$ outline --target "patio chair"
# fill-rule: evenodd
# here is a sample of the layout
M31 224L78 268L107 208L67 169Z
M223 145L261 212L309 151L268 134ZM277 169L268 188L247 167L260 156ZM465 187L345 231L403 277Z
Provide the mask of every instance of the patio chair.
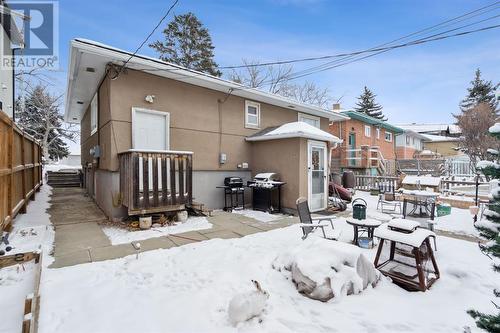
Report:
M377 210L380 209L382 213L396 213L396 211L399 211L399 214L402 214L401 205L402 204L398 201L394 200L386 200L385 198L385 194L379 194L379 199L377 203Z
M297 211L299 216L300 222L299 226L302 230L303 234L302 239L306 239L309 235L317 229L320 228L324 239L337 240L339 235L333 235L333 237L327 237L325 230L325 227L331 227L332 230L334 230L333 222L333 218L317 218L313 219L309 210L307 199L302 197L296 200ZM325 224L324 221L330 222Z

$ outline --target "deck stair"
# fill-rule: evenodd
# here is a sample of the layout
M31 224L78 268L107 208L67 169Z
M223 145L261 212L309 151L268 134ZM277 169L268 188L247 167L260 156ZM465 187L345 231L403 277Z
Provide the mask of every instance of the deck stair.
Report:
M61 171L47 171L47 184L53 187L61 188L68 187L81 187L81 176L79 170L63 170Z

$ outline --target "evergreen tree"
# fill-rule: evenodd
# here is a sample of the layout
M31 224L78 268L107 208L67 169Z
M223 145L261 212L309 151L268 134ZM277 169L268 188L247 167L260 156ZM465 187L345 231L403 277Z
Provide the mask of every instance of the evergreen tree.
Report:
M483 102L487 103L491 106L492 110L496 112L498 106L498 102L495 97L495 92L499 85L499 84L494 85L491 81L486 81L481 78L481 72L478 68L475 73L475 78L470 82L472 86L467 89L468 93L467 97L460 103L460 107L462 111L470 109Z
M382 114L382 109L383 109L381 105L375 102L376 95L374 94L365 86L362 94L358 97L358 101L354 110L360 112L367 114L367 115L380 120L386 121L388 119Z
M22 107L22 102L20 96L15 102L17 119L16 120L17 124L25 131L41 142L44 158L55 160L60 159L69 155L69 151L68 146L64 140L65 139L73 140L76 135L76 131L69 126L66 126L63 121L63 117L59 109L59 98L51 95L42 85L36 85L33 90L29 92L24 102L24 107Z
M214 48L209 32L194 14L190 12L182 15L176 15L163 31L164 37L163 41L158 40L151 44L149 46L157 51L160 55L160 59L186 67L195 70L203 72L216 76L221 76L222 73L217 69L217 65L215 61L213 52Z
M480 245L481 250L493 259L493 270L500 273L500 190L494 189L491 193L491 198L488 205L488 209L485 213L488 221L481 221L476 223L476 228L480 231L481 235L489 240L487 243ZM477 326L489 332L500 332L500 311L496 314L486 314L473 310L467 311L476 321ZM498 153L496 162L481 161L476 168L481 170L485 175L495 179L500 179L500 165L498 162ZM500 123L496 123L490 130L491 134L498 139L500 138ZM500 291L494 289L493 293L495 297L500 297ZM493 302L497 310L500 310L500 306ZM497 152L498 147L495 147Z

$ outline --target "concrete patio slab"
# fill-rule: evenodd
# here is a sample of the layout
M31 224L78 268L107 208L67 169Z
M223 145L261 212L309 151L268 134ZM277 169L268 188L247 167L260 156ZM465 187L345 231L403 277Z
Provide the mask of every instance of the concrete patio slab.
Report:
M223 239L239 238L243 236L239 234L232 231L226 230L222 231L218 231L210 233L204 235L210 239L218 239L216 238Z
M77 188L55 188L52 193L51 206L47 211L51 216L51 221L55 227L55 261L50 267L57 268L91 262L115 259L135 254L136 251L130 243L125 244L113 245L103 231L98 222L108 220L91 198L84 194L84 190ZM268 222L264 222L239 214L217 211L207 220L213 225L213 228L139 240L141 247L141 252L159 249L166 249L187 244L219 238L223 239L236 238L278 228L285 227L298 221L296 218L285 218Z
M48 268L58 268L76 265L86 263L90 263L91 261L88 249L74 252L63 255L55 255L55 261Z

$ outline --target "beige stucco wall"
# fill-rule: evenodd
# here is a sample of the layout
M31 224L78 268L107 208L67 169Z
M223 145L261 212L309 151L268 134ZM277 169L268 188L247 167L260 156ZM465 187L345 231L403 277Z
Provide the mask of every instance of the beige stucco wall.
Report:
M259 130L244 128L245 98L230 95L224 103L217 102L225 99L227 94L134 70L127 70L115 80L104 79L99 91L99 144L101 148L101 160L98 168L113 171L118 170L118 153L132 148L132 106L170 113L170 150L188 150L194 152L193 166L194 170L226 171L231 170L238 170L237 165L245 162L249 163L249 169L253 168L251 158L251 146L244 138ZM261 102L261 129L271 126L277 126L298 120L298 112L266 104ZM91 121L83 116L82 123L82 161L85 161L83 149L89 149L85 143L88 139L89 133L84 131L84 123ZM227 162L223 165L219 165L219 143L222 152L227 154ZM320 118L321 128L328 131L328 118ZM156 95L153 105L144 101L145 95ZM219 112L221 117L219 131Z
M253 142L251 151L253 164L252 175L262 172L267 172L271 171L279 173L281 180L286 182L283 188L282 195L282 206L289 208L294 208L296 199L302 196L307 197L308 192L307 175L307 139L293 138L295 139L271 140L267 141Z
M424 149L427 149L440 154L445 157L447 156L451 156L458 155L459 151L455 150L454 148L458 147L458 142L456 141L447 141L445 142L424 142Z

